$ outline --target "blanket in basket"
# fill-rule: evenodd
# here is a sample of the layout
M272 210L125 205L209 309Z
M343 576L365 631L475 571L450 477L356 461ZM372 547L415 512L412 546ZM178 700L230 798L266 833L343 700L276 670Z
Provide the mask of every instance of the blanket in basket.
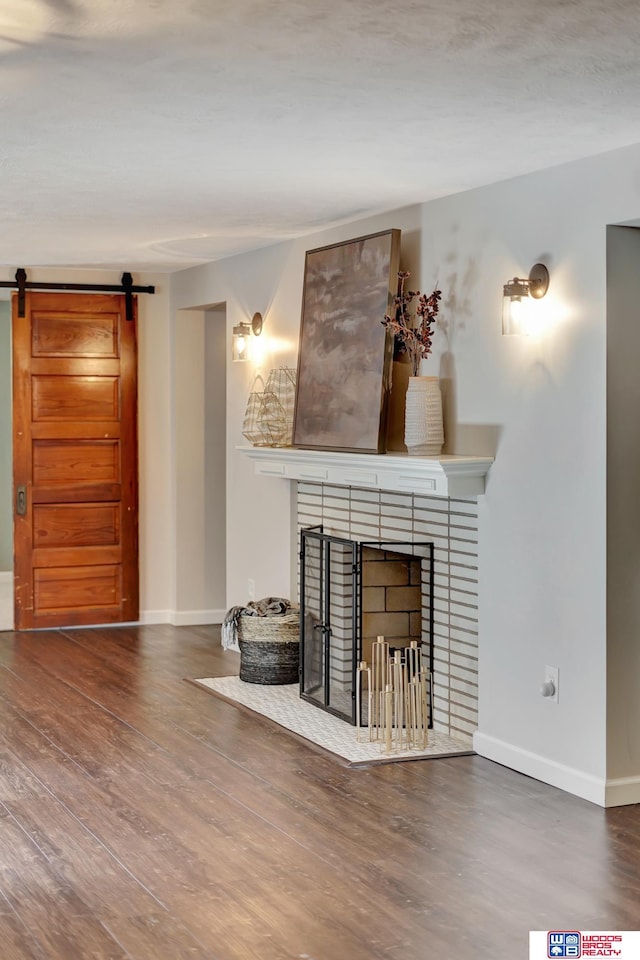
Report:
M237 632L238 619L242 616L281 616L287 614L293 605L287 598L267 597L257 601L251 601L245 606L234 606L227 612L221 628L221 638L223 648L239 651Z

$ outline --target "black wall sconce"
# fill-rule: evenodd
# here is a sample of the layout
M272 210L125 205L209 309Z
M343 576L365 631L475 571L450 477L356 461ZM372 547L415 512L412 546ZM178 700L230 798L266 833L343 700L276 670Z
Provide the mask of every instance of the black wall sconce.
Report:
M503 335L526 334L531 333L530 312L531 298L535 300L542 299L547 292L549 285L549 273L547 267L541 263L537 263L531 268L528 278L514 278L503 286L503 304L502 331Z

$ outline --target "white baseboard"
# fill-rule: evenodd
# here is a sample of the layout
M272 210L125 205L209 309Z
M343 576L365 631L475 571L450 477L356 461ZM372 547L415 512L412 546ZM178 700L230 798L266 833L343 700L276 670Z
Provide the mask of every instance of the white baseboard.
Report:
M640 776L607 780L605 791L605 806L609 807L634 804L640 803Z
M191 611L180 612L168 610L147 610L140 612L139 620L128 623L103 623L88 625L83 625L82 629L116 626L143 625L159 625L166 624L176 626L217 625L222 623L226 614L226 610ZM10 596L5 605L2 604L3 597L2 584L0 580L0 630L13 630L13 606L9 602Z
M476 731L473 738L473 747L477 754L531 777L556 787L601 806L614 805L607 803L605 780L570 767Z
M220 610L212 609L210 610L178 611L173 611L170 624L178 626L221 624L226 616L227 610Z
M141 610L139 616L139 622L144 625L151 625L170 624L171 620L172 612L168 610Z
M140 612L140 623L147 625L168 624L178 626L222 624L227 611L220 609L212 609L210 610L194 610L186 611L164 610L146 610Z

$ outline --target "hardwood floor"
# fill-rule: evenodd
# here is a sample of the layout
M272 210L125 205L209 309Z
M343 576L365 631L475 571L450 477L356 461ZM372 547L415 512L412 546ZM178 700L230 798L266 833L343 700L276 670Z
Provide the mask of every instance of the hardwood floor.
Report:
M184 681L188 678L238 673L237 655L221 650L217 629L158 627L0 633L0 960L254 960L405 960L527 957L529 929L640 930L640 806L604 810L475 756L411 762L351 770L267 723Z

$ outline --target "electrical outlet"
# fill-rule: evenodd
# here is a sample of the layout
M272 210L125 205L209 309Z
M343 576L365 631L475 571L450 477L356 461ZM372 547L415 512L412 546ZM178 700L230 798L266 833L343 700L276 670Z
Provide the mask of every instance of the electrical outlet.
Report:
M253 578L249 578L247 582L247 597L249 601L255 600L255 582Z
M545 677L540 689L541 695L551 702L559 703L559 667L545 665Z

